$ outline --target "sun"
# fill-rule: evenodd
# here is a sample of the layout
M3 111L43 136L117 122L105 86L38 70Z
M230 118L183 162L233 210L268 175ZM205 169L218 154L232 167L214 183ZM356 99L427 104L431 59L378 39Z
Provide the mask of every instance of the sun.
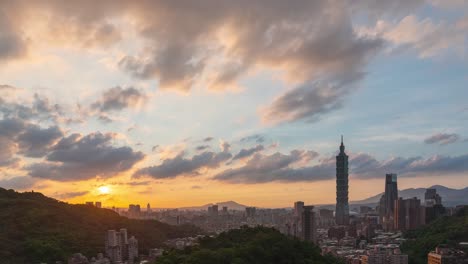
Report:
M99 189L98 190L100 194L109 194L111 190L109 186L101 186L97 188Z

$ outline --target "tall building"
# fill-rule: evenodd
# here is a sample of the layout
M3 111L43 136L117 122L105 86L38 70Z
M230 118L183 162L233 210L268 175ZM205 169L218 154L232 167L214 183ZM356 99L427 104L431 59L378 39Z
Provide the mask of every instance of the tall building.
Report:
M441 205L442 203L442 199L440 195L438 194L437 193L436 189L426 189L425 196L425 204L429 206L437 205Z
M302 201L298 201L294 203L294 216L298 218L300 218L302 215L303 208L304 206L304 202Z
M98 208L102 208L102 203L100 202L95 202L95 206Z
M256 212L256 208L254 207L246 207L245 209L246 217L250 218L255 217Z
M394 225L395 229L403 231L409 230L417 228L425 223L425 208L421 205L420 200L415 197L414 198L408 199L399 198L395 203L395 213L394 218L395 222Z
M349 215L348 192L348 157L345 153L345 147L343 143L343 135L341 138L340 152L338 156L336 156L336 189L337 187L336 196L336 200L335 221L337 225L349 225Z
M118 233L114 230L108 230L105 242L105 246L106 256L110 259L112 263L118 263L123 260L122 259L122 253L121 248L119 244L120 237Z
M151 213L151 207L149 202L147 205L147 213Z
M395 203L398 199L397 175L398 174L386 174L385 183L385 192L380 201L379 206L379 213L382 224L385 230L390 230L394 228L394 217Z
M303 209L301 222L302 226L302 237L305 241L309 241L315 243L316 243L316 235L315 214L313 211L314 206L304 206Z
M133 235L128 241L128 262L129 264L133 264L136 258L138 258L138 241Z

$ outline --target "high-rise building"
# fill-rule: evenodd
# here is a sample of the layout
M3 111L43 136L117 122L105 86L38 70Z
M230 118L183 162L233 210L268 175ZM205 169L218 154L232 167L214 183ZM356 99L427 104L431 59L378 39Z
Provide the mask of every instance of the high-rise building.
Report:
M302 237L305 241L309 241L315 243L316 243L316 235L315 214L313 211L314 206L304 206L303 209L301 222L302 224Z
M102 203L100 202L95 202L95 206L98 208L102 208Z
M395 203L395 213L394 218L395 222L394 225L395 229L403 231L409 230L417 228L425 223L425 208L421 206L420 200L415 197L414 198L408 199L399 198Z
M94 202L90 201L84 203L89 206L94 206Z
M340 152L336 159L336 189L337 187L336 196L336 200L335 221L337 225L349 225L349 215L348 192L349 187L348 182L348 157L345 153L345 147L343 143L343 135L341 139Z
M294 203L294 216L298 218L300 218L302 215L303 208L304 206L304 202L302 201L298 201Z
M105 247L106 255L108 256L112 263L118 263L123 260L122 259L122 253L121 248L119 244L120 237L118 233L114 230L108 230L105 242Z
M437 193L436 189L426 189L425 196L425 203L427 206L440 205L442 204L442 199L440 195L438 194Z
M129 264L133 264L136 258L138 258L138 241L133 235L128 241L128 262Z
M385 183L385 192L380 201L379 206L379 211L381 222L385 230L390 230L394 228L394 214L395 202L398 198L397 174L386 174Z
M151 207L149 202L147 205L147 213L151 213Z

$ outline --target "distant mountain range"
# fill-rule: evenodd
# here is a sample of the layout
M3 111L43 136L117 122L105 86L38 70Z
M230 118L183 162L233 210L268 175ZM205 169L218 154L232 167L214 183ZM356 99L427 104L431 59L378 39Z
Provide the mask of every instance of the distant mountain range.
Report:
M220 211L223 209L221 208L225 206L229 209L227 210L236 210L243 211L247 206L246 205L240 204L234 201L226 201L224 202L212 203L203 205L201 206L183 207L178 209L185 210L192 210L196 211L207 210L208 207L217 204L218 206Z
M448 206L452 206L464 204L468 204L468 187L461 189L454 189L439 185L435 185L428 188L436 189L438 194L442 197L442 201L444 205ZM402 197L406 199L416 197L424 201L424 194L427 188L408 188L410 189L399 190L399 197ZM381 193L363 200L356 201L352 201L351 204L374 204L378 203L380 198L384 194Z

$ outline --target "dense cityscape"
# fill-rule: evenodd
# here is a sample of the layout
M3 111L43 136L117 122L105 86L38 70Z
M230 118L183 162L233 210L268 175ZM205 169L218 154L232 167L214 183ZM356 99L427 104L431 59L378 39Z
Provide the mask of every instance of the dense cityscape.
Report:
M153 219L173 225L195 225L210 234L217 234L244 226L260 226L273 227L288 236L313 243L319 246L323 254L332 254L350 264L408 264L408 255L401 252L400 245L406 240L402 233L430 223L441 217L455 214L463 205L455 207L444 207L441 197L435 189L426 189L423 201L416 197L405 199L398 196L398 175L392 173L386 174L384 178L385 191L376 207L362 205L355 211L350 211L348 200L348 159L342 137L339 153L336 157L336 205L335 210L322 206L306 205L301 201L295 201L291 209L272 209L249 207L232 209L227 206L210 205L204 210L188 209L165 209L153 210L148 203L145 210L138 204L130 204L127 210L113 207L112 209L123 216L138 219ZM138 242L135 237L127 238L127 230L123 228L118 231L109 229L105 237L105 255L101 254L87 262L87 258L79 253L73 256L68 263L73 264L90 263L94 264L117 263L126 263L133 264L137 258L143 261L154 261L164 253L164 248L155 248L138 258ZM468 246L468 241L459 243L458 247L450 247L441 244L428 254L428 264L461 263L468 263L468 257L462 250ZM182 249L196 245L198 237L187 237L165 241L167 248ZM101 202L86 202L88 206L102 207Z

